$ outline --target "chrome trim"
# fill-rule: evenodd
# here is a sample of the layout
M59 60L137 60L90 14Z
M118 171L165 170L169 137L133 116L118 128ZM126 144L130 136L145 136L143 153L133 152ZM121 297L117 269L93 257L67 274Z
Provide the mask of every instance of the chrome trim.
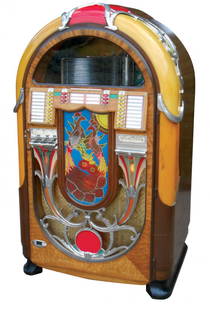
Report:
M45 215L42 219L42 224L45 225L46 225L45 221L49 219L58 221L59 222L67 227L76 228L85 226L87 223L87 221L82 222L78 223L76 223L70 222L70 218L71 219L74 217L76 217L74 213L74 211L71 215L66 218L63 217L63 219L60 217L52 215Z
M93 262L110 260L119 257L128 251L135 243L140 236L140 232L137 232L135 227L129 225L119 224L116 216L114 214L112 221L106 218L106 208L102 208L98 210L90 210L92 211L78 209L72 205L68 204L73 207L67 217L62 214L62 209L55 202L53 190L54 182L57 177L57 175L54 168L57 160L57 152L55 153L55 157L53 161L52 166L46 163L44 156L50 157L52 153L56 150L56 147L42 145L45 147L44 152L41 148L34 146L33 151L34 151L34 155L38 162L41 170L35 170L34 174L40 179L43 195L46 203L50 211L50 214L45 214L43 218L39 219L40 224L50 241L63 252L72 257L86 261ZM98 232L108 233L109 239L106 249L102 249L97 253L93 253L83 252L78 249L75 244L75 229L94 229ZM123 244L118 247L114 247L114 233L121 230L125 230L131 233L131 236L128 244ZM63 225L63 238L57 236L51 233L50 228L50 221L56 221ZM68 231L73 229L74 235L73 240L69 240ZM78 222L79 215L82 219ZM41 156L37 156L39 150ZM43 156L43 151L45 155Z
M113 17L115 16L113 16L116 11L112 9L111 8L108 4L106 4L104 5L105 11L105 17L107 25L106 27L105 25L105 28L115 31L117 30L117 27L115 26L113 20L114 22Z
M86 214L88 218L88 222L86 225L82 225L82 229L94 229L99 232L110 233L110 239L109 244L106 250L103 249L103 253L100 252L95 254L81 251L75 245L69 238L67 233L71 226L63 223L64 227L64 239L60 238L56 235L52 235L52 234L48 229L48 223L45 223L45 219L47 218L60 221L61 220L55 217L56 216L51 216L47 215L42 219L40 219L40 223L42 228L45 232L50 241L63 252L70 256L84 261L93 262L97 262L111 260L120 256L126 253L135 243L139 237L141 233L137 233L134 227L127 225L121 225L121 226L116 223L116 219L114 216L114 220L113 224L108 223L109 221L102 216L103 209L90 212L85 211L81 211L81 213ZM127 230L133 233L130 238L131 242L127 247L127 245L123 245L117 248L112 247L114 242L113 233L120 230ZM96 225L90 217L94 213L98 213L97 217L96 215L97 220L102 220L102 222L108 221L106 226L102 226Z
M99 209L97 213L98 213L96 217L96 219L100 221L106 225L104 226L108 226L107 227L111 225L109 220L107 218L103 217L103 212L106 210L102 208L103 209ZM105 253L109 251L113 247L114 239L114 233L115 232L111 231L109 233L109 244L105 252Z
M182 121L184 114L184 102L182 99L182 104L179 108L179 114L180 115L176 116L170 112L164 102L162 95L159 93L157 96L157 106L159 110L160 111L164 113L167 118L171 121L175 123L178 123Z
M124 211L119 220L120 223L122 219L123 219L126 214L127 209L128 207L129 199L130 197L134 198L134 202L132 208L132 210L130 214L124 223L125 223L130 220L131 216L132 217L135 210L137 206L140 192L143 188L145 191L146 187L146 184L140 184L137 189L136 191L133 187L127 188L125 183L123 179L121 179L120 178L119 183L124 189L126 193L127 199L127 206Z
M19 107L24 101L24 88L20 88L20 93L15 106L13 109L13 112L17 113L15 112L17 112Z
M122 153L122 154L126 154L133 155L135 154L138 158L138 156L145 157L147 152L147 137L148 136L144 135L126 134L122 133L124 134L116 134L116 147L115 151L117 154L118 155Z
M161 29L155 24L145 18L142 17L134 14L130 12L120 11L116 11L112 9L109 8L108 10L109 14L108 21L109 22L107 27L105 27L113 30L113 29L117 30L114 25L115 18L120 14L126 15L131 17L135 19L135 20L139 20L141 21L154 32L158 36L160 40L171 56L175 60L177 60L179 58L177 50L175 45L169 36Z
M38 128L31 128L30 131L30 141L29 143L32 147L37 146L44 146L50 148L56 148L57 146L57 131L56 129Z
M91 227L92 227L96 230L100 232L105 232L103 233L110 232L114 232L122 230L128 230L132 232L136 235L137 233L135 228L131 226L127 225L118 225L117 222L118 222L115 214L114 216L114 220L113 224L112 224L108 227L100 226L96 224L91 220L89 222Z
M131 155L137 157L146 157L146 153L144 152L127 151L128 150L115 149L116 155L122 155L120 154L125 155Z
M71 17L75 10L77 10L77 8L75 8L71 10L72 11L62 13L61 18L62 25L57 29L60 31L61 31L68 28L70 27L66 25L68 24Z
M122 170L124 175L124 179L119 179L119 183L122 187L124 190L126 198L126 202L124 210L120 217L119 221L117 222L121 225L124 224L129 221L133 214L138 204L140 192L143 188L145 192L146 187L146 183L139 183L141 176L142 172L146 169L146 161L145 156L133 155L131 155L135 158L129 158L131 154L119 152L121 153L117 153L118 156L123 156L124 162L120 161L119 159L119 164ZM140 175L137 168L139 164L140 160L142 160L143 158L143 165L144 163L143 170L142 168ZM133 167L132 172L129 168L132 163ZM129 213L127 214L128 209ZM123 168L127 167L127 169Z
M75 249L72 245L70 245L62 239L57 236L53 235L44 227L42 227L43 230L48 238L52 244L64 253L69 256L77 259L82 261L91 262L95 262L110 261L121 256L125 254L134 246L140 235L140 233L135 237L134 238L129 246L122 246L113 248L106 253L106 257L103 255L99 256L92 254L94 255L88 255L85 253Z

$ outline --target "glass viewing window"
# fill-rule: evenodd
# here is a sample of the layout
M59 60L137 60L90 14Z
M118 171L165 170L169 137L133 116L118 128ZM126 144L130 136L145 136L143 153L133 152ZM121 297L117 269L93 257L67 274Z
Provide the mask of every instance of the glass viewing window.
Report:
M95 85L123 87L141 87L144 83L144 78L142 73L129 55L119 46L105 39L87 36L72 38L65 40L54 46L42 57L37 67L33 78L37 83L54 84L59 84L81 86Z

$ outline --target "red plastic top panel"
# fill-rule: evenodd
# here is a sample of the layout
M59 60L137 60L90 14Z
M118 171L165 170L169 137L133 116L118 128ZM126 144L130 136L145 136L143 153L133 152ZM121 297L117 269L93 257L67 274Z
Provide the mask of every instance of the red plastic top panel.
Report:
M80 23L95 23L99 24L106 25L105 13L105 9L104 6L100 5L93 5L78 9L73 13L69 23L69 25L72 25ZM129 9L120 6L114 5L110 5L110 8L119 11L129 12Z

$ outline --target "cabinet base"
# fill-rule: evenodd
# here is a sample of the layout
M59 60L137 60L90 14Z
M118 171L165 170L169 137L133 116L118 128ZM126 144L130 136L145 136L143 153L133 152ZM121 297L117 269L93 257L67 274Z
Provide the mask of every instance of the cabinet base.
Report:
M148 284L147 283L146 289L147 293L154 299L165 299L171 296L178 276L184 260L187 250L187 246L185 243L180 257L175 270L173 274L169 279L162 281L153 281Z
M184 246L175 270L173 274L169 279L162 281L153 281L148 284L147 283L146 289L147 293L154 299L165 299L171 296L172 293L177 279L184 260L187 250L187 246L185 243ZM23 269L25 274L30 275L35 275L41 273L42 273L42 267L37 266L28 259Z
M38 266L33 263L28 259L23 269L25 274L30 275L35 275L41 273L42 273L42 268Z

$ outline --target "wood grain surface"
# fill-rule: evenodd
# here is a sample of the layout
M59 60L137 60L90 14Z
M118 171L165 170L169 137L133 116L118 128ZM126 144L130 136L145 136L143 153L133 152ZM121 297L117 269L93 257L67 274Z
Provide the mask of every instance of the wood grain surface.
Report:
M156 105L154 85L152 81L147 68L146 68L139 51L126 39L117 34L111 32L100 27L79 29L75 28L75 30L63 32L47 41L43 47L37 50L28 68L26 83L26 112L29 116L29 91L31 87L42 87L42 85L38 85L33 81L33 77L36 67L40 60L49 48L60 41L74 36L83 35L91 35L105 38L121 46L135 61L143 73L145 79L145 83L144 87L136 90L148 93L147 121L146 132L148 137L147 170L146 208L146 216L144 229L140 238L132 249L126 254L118 258L111 261L96 263L79 261L64 254L48 241L39 224L34 211L36 207L34 204L35 199L33 190L34 182L33 166L32 151L28 148L27 153L28 185L29 197L30 241L31 239L30 250L30 259L36 264L43 267L87 278L108 281L143 284L148 283L151 279L152 255L151 250L152 246L151 241L152 213L153 189L153 180L154 160L153 156L154 146L154 129L155 109ZM38 248L31 243L36 239L46 241L47 245L45 248ZM26 125L28 129L33 127L28 121ZM35 127L45 127L41 125ZM129 91L129 88L124 89ZM45 84L43 87L47 87Z

